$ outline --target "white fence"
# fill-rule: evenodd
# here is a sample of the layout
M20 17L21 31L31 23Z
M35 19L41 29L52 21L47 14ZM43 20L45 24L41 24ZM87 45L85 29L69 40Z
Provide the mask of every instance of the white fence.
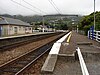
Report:
M88 38L95 40L99 42L100 42L100 31L96 31L92 32L93 31L88 31Z

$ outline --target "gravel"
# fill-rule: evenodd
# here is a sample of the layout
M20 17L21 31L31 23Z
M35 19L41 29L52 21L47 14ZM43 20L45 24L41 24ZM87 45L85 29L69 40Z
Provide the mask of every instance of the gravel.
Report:
M35 64L34 63L32 67L31 67L27 70L25 70L23 74L19 74L22 75L40 75L41 71L41 69L48 55L48 53L44 54L41 58L38 58L40 59L36 61Z
M61 34L62 35L58 35L50 37L49 38L38 41L34 42L21 46L14 49L12 49L8 51L0 52L0 65L1 65L19 56L35 48L39 46L41 46L51 41L52 40L53 40L59 36L63 35Z

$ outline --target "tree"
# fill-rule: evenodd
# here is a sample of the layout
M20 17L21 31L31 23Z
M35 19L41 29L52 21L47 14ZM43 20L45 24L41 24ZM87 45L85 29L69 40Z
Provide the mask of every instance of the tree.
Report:
M80 21L79 25L79 29L84 30L87 35L87 31L91 28L89 27L94 26L94 13L91 13L91 14L83 17ZM95 21L96 19L96 25L95 29L98 30L100 30L100 12L96 12L95 14L97 15L95 15L96 17Z

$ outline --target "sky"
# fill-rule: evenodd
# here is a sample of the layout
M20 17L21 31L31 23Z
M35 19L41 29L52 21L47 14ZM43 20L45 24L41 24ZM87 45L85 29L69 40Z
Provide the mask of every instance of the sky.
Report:
M53 1L58 9L59 9L60 14L76 14L83 15L87 15L93 12L94 10L94 0L12 0L14 1L10 0L0 0L0 14L4 14L17 15L41 15L54 14L58 14L58 13L55 9L50 3L49 1L53 2L51 1ZM96 11L100 11L100 0L95 0L96 10ZM20 4L17 4L18 2ZM15 3L16 1L17 3ZM26 2L28 3L25 3Z

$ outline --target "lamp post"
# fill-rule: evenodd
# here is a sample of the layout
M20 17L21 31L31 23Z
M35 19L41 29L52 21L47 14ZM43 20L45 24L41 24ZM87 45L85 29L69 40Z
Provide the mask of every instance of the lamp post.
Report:
M44 16L42 16L43 20L43 28L42 32L44 32Z
M95 0L94 1L94 31L95 29Z

